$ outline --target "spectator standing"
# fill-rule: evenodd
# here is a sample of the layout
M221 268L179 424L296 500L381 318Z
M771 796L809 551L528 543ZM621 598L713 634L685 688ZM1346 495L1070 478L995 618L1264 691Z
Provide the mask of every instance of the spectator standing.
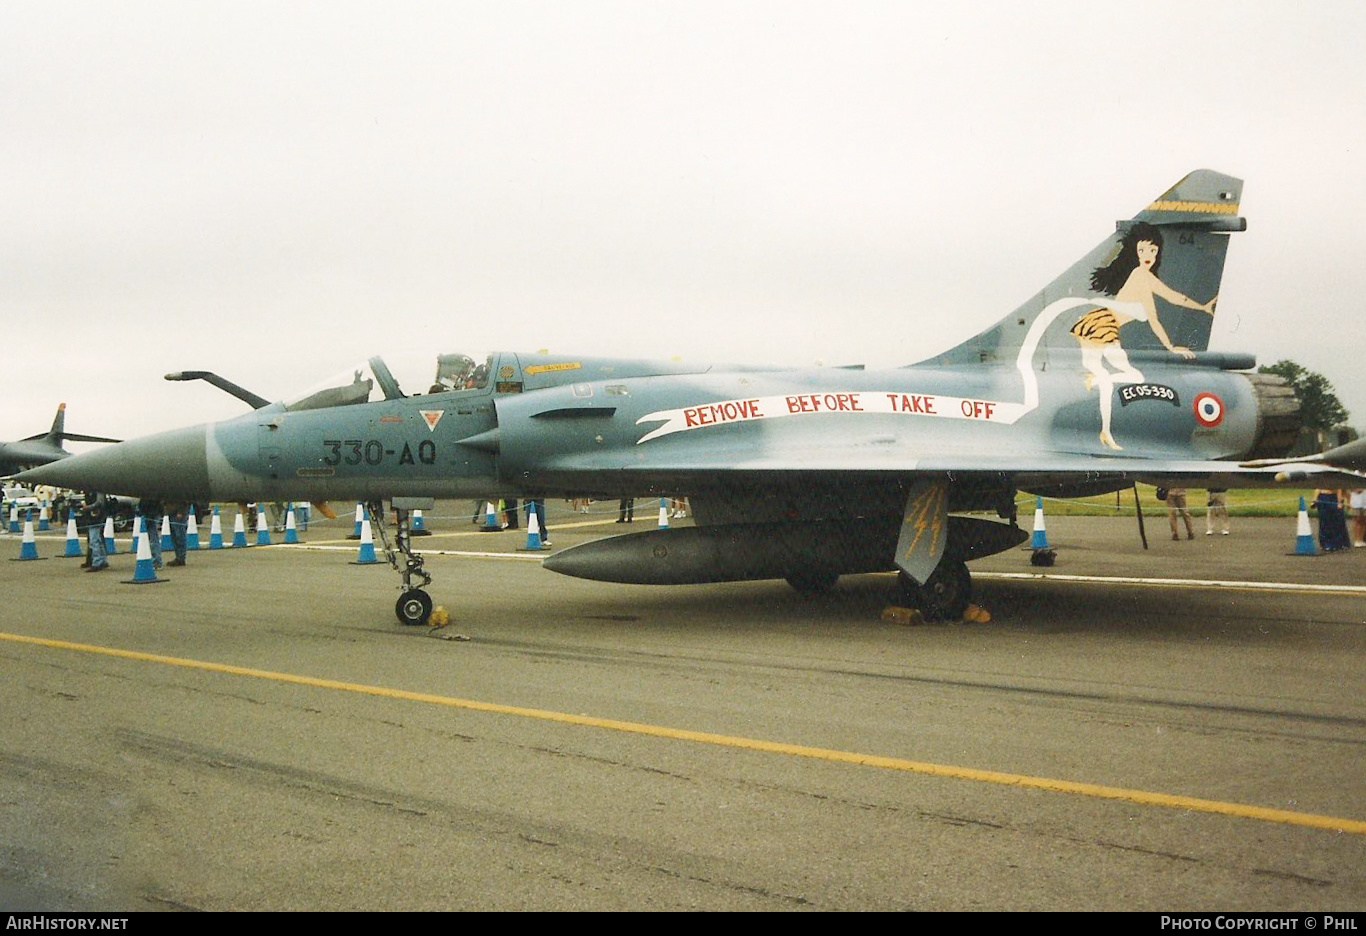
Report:
M1229 518L1227 504L1227 489L1209 489L1208 494L1206 522L1206 536L1214 534L1216 518L1219 522L1221 534L1225 536L1230 535Z
M1172 539L1179 540L1178 523L1178 516L1184 521L1188 540L1193 539L1194 535L1191 515L1187 503L1187 488L1168 488L1166 501L1168 506L1169 520Z
M170 518L170 531L175 558L166 564L169 567L181 567L186 565L186 561L188 541L188 508L186 504L177 502L166 505L165 509Z
M1319 535L1320 547L1323 552L1333 552L1348 548L1351 544L1348 534L1343 506L1345 492L1332 489L1319 489L1316 495L1315 504L1319 520Z
M78 529L83 523L88 546L85 572L97 572L107 570L109 566L107 559L103 531L105 520L109 513L107 497L103 493L93 492L86 492L82 509L78 521Z
M1359 547L1366 546L1366 489L1357 489L1350 492L1349 499L1349 507L1352 520L1352 546Z

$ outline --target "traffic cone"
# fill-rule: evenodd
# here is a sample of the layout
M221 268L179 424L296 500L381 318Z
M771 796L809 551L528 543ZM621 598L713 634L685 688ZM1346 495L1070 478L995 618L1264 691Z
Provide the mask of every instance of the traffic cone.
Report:
M28 512L23 526L21 548L18 559L26 561L40 559L36 547L36 542L34 534L34 526L31 512Z
M68 517L66 533L66 544L63 558L84 558L84 552L81 546L79 535L77 528L75 516Z
M668 503L666 499L661 498L659 511L658 526L661 529L669 529L669 516Z
M357 502L355 513L354 529L352 534L346 538L353 539L359 540L362 535L362 527L365 516L365 510L363 504Z
M1031 545L1034 550L1049 549L1041 495L1037 499L1033 525L1033 535Z
M220 549L224 548L224 544L220 513L220 508L214 505L211 523L210 544L209 549Z
M299 542L295 513L292 501L288 506L285 528L285 537L284 542L287 544L298 544Z
M244 548L249 545L246 537L244 517L240 509L235 518L232 548Z
M1299 508L1297 522L1297 532L1296 555L1313 556L1319 554L1313 535L1304 498L1301 496L1299 500Z
M135 557L137 553L139 540L144 533L144 518L139 514L135 514L133 520L131 552Z
M145 534L136 538L136 559L135 570L133 579L123 580L123 584L155 584L165 581L157 577L151 552L149 537Z
M378 564L370 521L367 515L362 521L358 557L350 564Z
M423 515L421 509L414 509L412 513L410 530L410 534L416 536L424 536L431 535L431 531L426 528Z
M160 528L161 546L163 552L174 551L174 543L171 535L170 518L169 514L164 514L162 520Z
M197 518L195 510L193 505L190 505L187 520L187 536L186 538L188 550L200 550L200 545Z
M533 509L528 513L528 538L526 548L529 551L540 551L544 549L540 532L540 528L537 511Z
M103 529L103 535L105 542L106 555L115 555L117 552L113 517L109 515L106 519Z
M50 509L48 500L44 500L40 509L38 531L43 532L50 531Z
M256 518L257 538L256 545L261 546L266 546L271 545L270 528L263 504L258 503L257 507Z
M11 504L9 530L10 533L21 533L21 527L19 519L17 506Z
M485 524L481 529L482 532L497 532L501 530L501 525L499 521L499 513L496 505L489 500L486 504L486 520Z

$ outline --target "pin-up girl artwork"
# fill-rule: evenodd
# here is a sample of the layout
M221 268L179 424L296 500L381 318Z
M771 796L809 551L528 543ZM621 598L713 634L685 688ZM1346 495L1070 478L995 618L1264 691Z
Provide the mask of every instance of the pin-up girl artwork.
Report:
M1157 314L1155 296L1174 305L1214 314L1217 296L1203 305L1169 287L1158 278L1163 243L1161 231L1154 225L1139 221L1124 235L1118 254L1108 265L1096 268L1091 275L1091 289L1103 294L1092 301L1098 307L1084 314L1070 330L1081 344L1082 362L1087 371L1086 390L1098 389L1100 394L1101 443L1114 450L1122 450L1111 435L1111 415L1113 388L1116 383L1142 383L1144 376L1130 364L1120 340L1120 327L1131 321L1146 322L1160 342L1169 350L1186 358L1194 358L1194 352L1171 341Z

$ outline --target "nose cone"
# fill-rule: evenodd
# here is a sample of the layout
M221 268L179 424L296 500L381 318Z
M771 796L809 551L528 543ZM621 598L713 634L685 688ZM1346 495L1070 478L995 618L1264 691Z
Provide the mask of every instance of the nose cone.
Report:
M206 426L199 425L127 441L89 452L75 455L25 472L19 476L26 482L48 484L79 490L175 500L207 499L211 496L206 451Z

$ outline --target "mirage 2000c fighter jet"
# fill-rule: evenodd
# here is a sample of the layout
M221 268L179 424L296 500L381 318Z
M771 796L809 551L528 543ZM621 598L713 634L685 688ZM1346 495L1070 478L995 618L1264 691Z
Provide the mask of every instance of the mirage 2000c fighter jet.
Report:
M225 421L145 437L29 472L23 479L176 499L393 501L404 586L396 611L404 623L421 623L431 611L427 574L406 533L406 510L434 497L687 495L697 526L612 537L551 554L546 569L613 582L677 584L780 578L805 591L828 590L842 574L899 570L902 589L932 615L960 614L971 592L967 561L1011 548L1028 537L1014 522L1017 491L1067 497L1117 491L1139 480L1172 486L1255 487L1317 477L1319 483L1360 485L1363 442L1307 460L1280 460L1298 433L1298 402L1280 379L1253 373L1251 355L1207 351L1229 237L1246 226L1239 214L1241 181L1214 172L1197 170L1147 206L1033 297L989 329L936 357L900 369L786 369L499 353L474 372L460 356L444 356L414 384L377 356L300 396Z
M24 469L48 464L68 457L72 454L62 447L63 440L117 443L116 439L65 432L64 425L66 403L61 403L58 408L50 430L46 433L33 436L16 442L0 443L0 476L8 476Z

